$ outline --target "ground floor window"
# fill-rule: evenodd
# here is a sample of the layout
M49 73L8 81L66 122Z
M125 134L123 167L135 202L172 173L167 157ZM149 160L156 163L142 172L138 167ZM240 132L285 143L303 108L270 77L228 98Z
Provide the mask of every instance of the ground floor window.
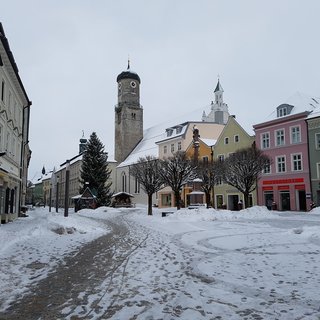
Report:
M162 206L171 206L171 194L162 194L161 196L161 200Z
M230 210L238 210L239 197L236 193L236 195L228 195L228 207L226 207Z
M272 209L272 205L274 201L274 198L273 191L265 191L264 194L264 202L267 208L270 210Z
M216 195L216 204L218 209L222 209L224 204L223 199L223 195Z
M280 210L286 211L290 211L291 210L290 201L290 192L288 191L281 191L280 194Z

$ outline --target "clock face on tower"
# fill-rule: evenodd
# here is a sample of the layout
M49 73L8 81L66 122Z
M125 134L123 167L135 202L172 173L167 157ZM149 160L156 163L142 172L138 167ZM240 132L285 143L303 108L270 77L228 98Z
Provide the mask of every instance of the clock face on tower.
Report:
M131 81L130 84L131 87L134 88L136 87L136 82L135 81Z

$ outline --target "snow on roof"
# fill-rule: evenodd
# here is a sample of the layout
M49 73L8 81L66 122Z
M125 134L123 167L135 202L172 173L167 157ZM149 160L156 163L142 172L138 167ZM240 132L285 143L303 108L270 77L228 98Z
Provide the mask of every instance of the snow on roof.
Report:
M309 112L320 111L320 97L313 96L305 94L306 93L297 92L290 97L283 103L293 106L293 109L292 109L290 114L286 115L287 116L300 113L307 111ZM268 119L273 119L277 118L277 108L269 115Z
M311 113L309 115L307 118L308 119L320 117L320 108Z
M217 140L215 139L200 138L200 140L204 142L207 146L214 146Z
M157 141L155 142L158 143L167 140L182 136L183 135L185 134L187 127L189 122L185 122L168 128L166 128L165 132L163 132L162 137Z
M43 180L46 180L51 179L52 173L52 171L49 172L44 174L45 175L41 174L42 175L38 178L34 178L31 180L30 180L32 184L38 184L43 182Z
M116 197L120 195L126 195L130 197L135 197L131 194L126 192L119 192L114 194L113 193L112 198Z
M189 122L201 122L202 113L203 107L199 109L183 115L177 118L168 118L168 121L144 130L143 138L138 144L135 148L130 154L118 167L124 167L132 164L137 162L140 157L144 157L148 155L158 158L158 147L155 142L163 140L166 136L166 129L171 127L175 127L180 124L183 124Z

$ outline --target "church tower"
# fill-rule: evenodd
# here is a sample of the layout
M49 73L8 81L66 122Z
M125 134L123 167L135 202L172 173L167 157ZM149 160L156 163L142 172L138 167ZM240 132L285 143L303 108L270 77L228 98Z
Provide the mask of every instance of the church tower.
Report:
M218 78L218 82L214 91L215 98L214 103L212 100L211 105L211 110L210 112L207 116L204 110L203 112L202 119L202 121L208 122L212 122L220 124L226 124L228 120L229 117L228 106L223 100L223 93L224 91L220 83L220 81Z
M118 103L115 107L115 160L119 163L123 162L143 137L143 110L140 104L140 78L137 73L130 70L130 63L128 60L128 66L127 70L120 73L117 78L118 90Z

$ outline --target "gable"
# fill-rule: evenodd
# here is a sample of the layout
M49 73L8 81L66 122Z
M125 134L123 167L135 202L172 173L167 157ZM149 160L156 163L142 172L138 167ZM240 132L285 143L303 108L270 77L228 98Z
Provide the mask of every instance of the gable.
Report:
M218 139L215 145L214 152L215 157L220 154L226 154L237 151L237 150L251 146L254 141L254 136L250 136L235 119L234 116L230 116L226 125Z

